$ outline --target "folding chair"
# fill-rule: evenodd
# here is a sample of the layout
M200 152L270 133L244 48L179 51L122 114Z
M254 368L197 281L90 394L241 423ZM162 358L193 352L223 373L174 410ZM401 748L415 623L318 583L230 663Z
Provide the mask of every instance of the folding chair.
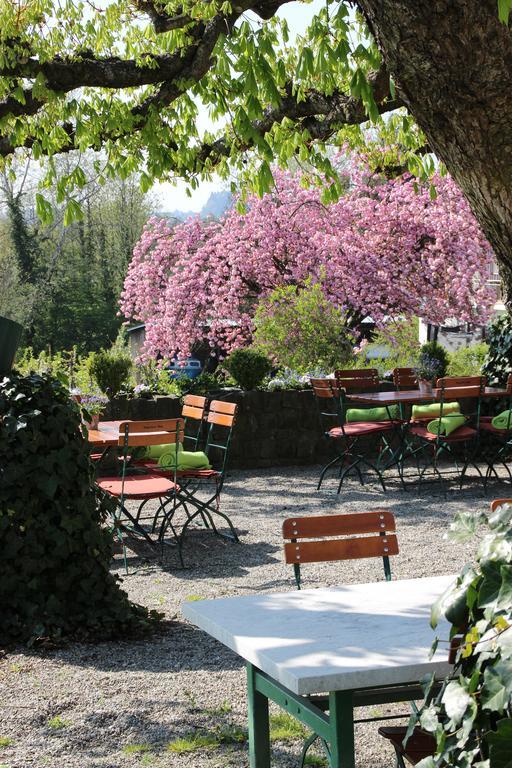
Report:
M155 543L150 534L141 523L141 513L146 503L151 500L158 500L159 506L152 516L153 522L151 533L154 533L159 515L162 514L164 520L158 538L162 544L165 531L170 528L175 539L181 564L183 565L180 539L177 534L172 519L177 507L183 505L178 496L180 489L175 479L140 467L134 469L129 466L129 449L133 447L166 444L175 444L183 440L183 430L184 424L182 419L164 419L160 420L134 421L122 422L119 426L118 444L123 451L121 475L112 477L101 477L95 482L100 491L116 500L116 511L113 523L124 548L123 531L140 535L151 545ZM129 501L141 501L135 513L131 512L125 504Z
M385 579L391 581L390 557L399 553L394 514L388 511L377 510L373 512L350 514L322 515L288 518L283 523L284 554L286 563L293 564L297 588L301 590L301 565L305 563L337 561L375 557L382 557Z
M201 396L188 394L183 397L183 403L181 415L184 420L184 434L183 443L186 450L196 451L201 449L203 442L203 435L205 419L205 415L207 408L207 399Z
M484 490L493 474L498 477L495 466L500 463L505 469L508 475L510 481L512 481L512 473L508 465L508 458L512 451L512 374L510 374L507 381L507 391L508 395L505 399L505 410L509 412L503 428L495 427L492 423L493 416L480 417L480 429L482 437L483 447L483 456L488 466L484 480Z
M176 475L180 484L181 493L180 497L187 512L187 519L184 524L181 533L182 539L190 523L194 521L198 516L207 521L213 532L237 542L239 538L231 521L227 515L220 510L220 502L221 492L224 484L233 430L235 424L238 407L236 403L214 400L210 404L205 418L208 429L204 452L208 457L213 468L203 469L177 470ZM222 533L218 531L214 519L216 515L221 518L227 523L230 533ZM190 512L188 505L192 506L195 511ZM200 497L205 492L206 498Z
M340 465L338 493L340 492L345 477L353 471L357 474L362 485L364 484L361 466L368 468L376 473L385 492L386 489L380 464L381 457L389 450L389 446L385 440L386 435L390 436L396 426L391 421L373 422L346 422L346 413L347 405L345 391L334 379L310 379L319 411L320 423L326 437L334 442L338 454L322 468L317 487L317 491L321 486L326 472L332 467ZM358 443L360 439L369 436L378 436L382 440L376 464L372 462L362 453L358 451Z
M459 476L461 486L469 465L473 466L483 480L484 476L474 460L478 449L479 437L480 405L485 379L478 377L445 377L437 380L437 388L434 392L434 400L439 403L439 414L430 420L437 423L437 433L429 431L427 423L413 423L409 428L407 433L417 443L417 447L409 445L409 455L413 455L418 462L419 482L421 483L429 467L431 465L435 473L442 482L442 474L439 468L439 460L445 455L454 459L456 472L460 471L454 449L458 445L463 451L463 466ZM445 410L447 402L452 402L460 398L476 399L476 411L470 416L466 415L466 421L473 421L475 427L465 423L461 425L448 435L441 434L442 420L447 414ZM424 468L420 471L419 464L422 456L427 459Z

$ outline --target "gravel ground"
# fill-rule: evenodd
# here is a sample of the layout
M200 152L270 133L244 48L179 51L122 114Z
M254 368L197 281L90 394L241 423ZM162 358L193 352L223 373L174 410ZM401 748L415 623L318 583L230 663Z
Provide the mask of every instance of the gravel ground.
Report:
M326 479L320 492L316 491L317 467L229 473L223 497L223 510L230 515L241 536L240 544L230 543L206 531L191 530L184 549L185 569L178 568L175 553L171 550L162 564L153 554L129 552L129 575L125 576L119 556L113 566L122 578L132 600L164 612L169 621L162 633L144 641L73 644L54 651L12 653L0 659L0 768L47 766L54 768L130 768L138 765L159 768L247 768L248 756L244 733L246 713L244 669L239 657L180 618L180 604L186 599L294 589L292 569L283 564L280 529L283 518L296 514L350 512L387 508L396 514L400 553L392 562L394 578L399 579L456 572L473 554L473 546L455 546L443 537L455 513L464 509L483 510L489 505L478 485L444 495L436 484L402 492L395 481L385 495L374 482L363 488L352 480L337 497L335 480ZM364 582L383 578L381 560L304 567L304 587L335 585L341 582ZM377 724L356 726L357 766L393 766L392 750L376 735ZM273 765L288 768L298 765L301 740L297 738L273 740ZM215 743L183 753L177 740L196 733ZM506 485L495 485L490 498L508 495ZM382 707L372 716L393 711Z

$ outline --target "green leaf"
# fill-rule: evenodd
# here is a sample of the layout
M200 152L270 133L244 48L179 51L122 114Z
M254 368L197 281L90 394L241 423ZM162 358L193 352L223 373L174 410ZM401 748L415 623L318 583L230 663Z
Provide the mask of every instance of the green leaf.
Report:
M53 209L51 203L47 201L45 197L39 193L36 193L36 212L38 217L42 223L48 225L53 222Z
M512 768L512 719L501 719L498 723L496 732L487 734L487 740L490 746L490 768Z
M512 0L498 0L498 12L499 20L506 25L508 25L510 13L512 9Z

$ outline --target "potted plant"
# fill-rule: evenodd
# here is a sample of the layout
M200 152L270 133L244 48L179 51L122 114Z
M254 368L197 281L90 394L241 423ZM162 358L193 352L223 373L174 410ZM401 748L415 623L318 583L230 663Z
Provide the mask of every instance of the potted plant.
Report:
M418 363L414 369L416 375L418 379L419 388L420 392L427 394L431 394L436 378L441 374L441 364L438 358L433 357L424 353L419 356Z
M91 395L82 395L80 403L82 410L82 416L85 423L89 429L97 429L98 427L100 416L109 399L101 395L89 394Z

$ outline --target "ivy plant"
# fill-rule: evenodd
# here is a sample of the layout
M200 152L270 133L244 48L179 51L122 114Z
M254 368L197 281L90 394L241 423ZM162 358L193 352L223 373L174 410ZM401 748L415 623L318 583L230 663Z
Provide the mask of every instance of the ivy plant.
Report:
M512 505L504 503L489 515L474 516L468 513L459 516L452 527L451 535L457 542L478 533L481 540L475 564L468 564L452 586L432 608L432 623L434 627L443 614L451 625L450 638L460 637L453 673L444 683L438 695L432 698L432 679L427 683L425 700L420 710L412 716L409 729L418 724L436 737L437 747L435 755L420 761L417 768L440 768L445 765L460 768L509 768L512 764ZM481 524L488 530L482 536Z
M483 375L487 376L489 385L491 386L500 385L506 385L508 376L512 371L512 319L508 313L497 318L490 327L488 338L489 348L482 371Z
M96 496L93 481L93 471L82 430L79 406L70 399L66 387L48 374L24 376L13 374L0 381L0 550L2 554L2 577L0 581L0 644L16 642L32 643L42 638L79 637L108 638L150 628L156 617L140 606L132 605L109 570L112 554L112 534L104 524L110 511L107 501Z

